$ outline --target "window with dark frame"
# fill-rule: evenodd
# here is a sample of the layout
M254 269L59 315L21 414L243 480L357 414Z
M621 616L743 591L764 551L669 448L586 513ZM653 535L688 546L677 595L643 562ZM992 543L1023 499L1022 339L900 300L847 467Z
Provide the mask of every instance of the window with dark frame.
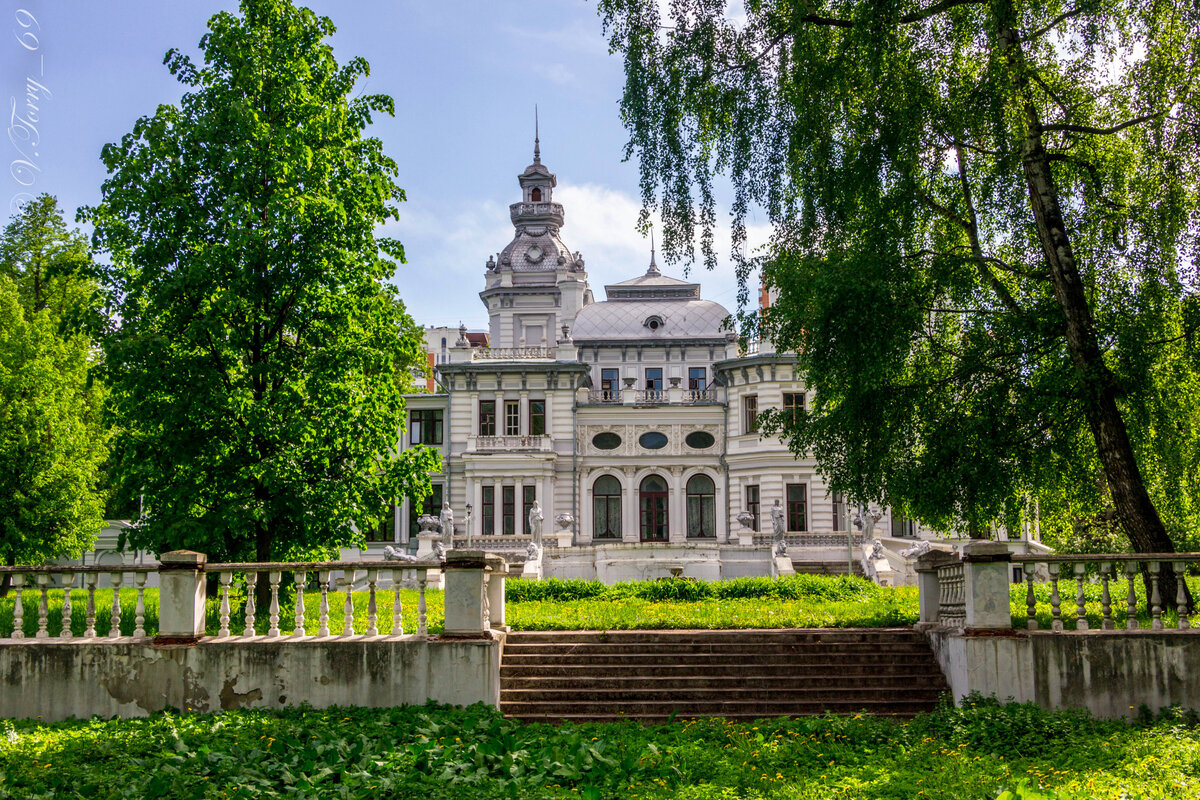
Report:
M529 512L532 506L536 501L536 487L532 485L524 485L522 488L522 507L521 511L522 515L522 521L527 527L529 516ZM523 532L528 535L532 532L526 528Z
M605 475L597 479L593 485L593 539L618 539L622 538L621 523L621 485L618 479L610 475Z
M746 486L746 502L747 510L754 518L752 525L754 531L760 531L760 487L756 484Z
M807 531L807 513L806 484L787 484L786 489L786 502L787 530L793 532L802 532Z
M639 490L640 534L641 541L666 541L668 537L668 493L666 481L657 475L651 475L642 480Z
M837 493L832 494L833 528L834 531L843 531L848 529L847 523L848 521L847 508L844 495Z
M703 367L690 367L688 371L688 390L704 390L707 386L707 370Z
M687 480L686 491L687 535L690 538L715 538L715 484L708 475L698 474Z
M520 432L520 402L515 400L511 400L504 403L505 421L504 431L506 436L517 436Z
M645 368L645 389L648 391L662 391L663 385L663 372L662 368Z
M480 488L482 488L482 507L481 511L482 525L482 533L485 535L492 535L495 531L495 507L494 485L485 485Z
M540 436L545 434L545 400L531 400L529 403L529 434L532 436Z
M743 400L744 406L744 433L748 434L757 432L757 422L758 400L757 395L746 395Z
M506 485L502 487L502 534L508 536L515 535L515 510L516 506L515 497L515 486L511 485Z
M414 445L441 445L443 441L444 410L440 409L413 409L410 413L410 443Z
M804 414L805 407L805 397L804 393L795 393L787 392L783 394L783 411L785 418L792 422Z
M377 525L370 530L367 541L372 542L392 542L397 540L396 523L397 518L396 511L397 506L391 503L387 508L384 516Z
M496 404L494 400L481 400L479 404L479 435L484 436L496 436Z

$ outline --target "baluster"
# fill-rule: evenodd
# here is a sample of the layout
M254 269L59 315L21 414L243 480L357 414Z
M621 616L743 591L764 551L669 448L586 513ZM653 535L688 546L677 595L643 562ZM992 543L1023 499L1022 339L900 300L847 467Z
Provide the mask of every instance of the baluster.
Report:
M343 636L350 636L354 635L353 620L354 609L352 593L354 580L355 570L345 570L343 573L343 581L345 588Z
M1152 617L1151 628L1157 630L1162 629L1163 627L1161 616L1162 612L1162 605L1159 587L1159 578L1161 567L1161 563L1157 561L1150 561L1147 565L1149 569L1151 585L1151 607Z
M1075 630L1085 631L1089 629L1089 625L1086 616L1086 598L1084 590L1084 581L1086 570L1086 563L1076 563L1074 566L1077 587L1076 598L1076 621Z
M305 621L304 590L307 577L307 571L301 570L294 573L294 582L296 591L295 608L295 628L293 632L294 636L305 636Z
M486 571L483 577L482 610L482 618L483 622L482 626L485 631L491 629L490 620L490 598L489 585L492 576Z
M376 594L378 575L378 570L367 570L367 578L369 595L368 602L368 610L367 629L364 635L371 636L377 636L379 633L377 623L377 603Z
M97 635L95 624L96 620L96 612L95 595L99 577L98 573L90 572L85 575L85 583L87 594L86 612L84 637L96 639Z
M1110 581L1113 571L1113 564L1110 562L1102 562L1099 566L1099 570L1102 586L1101 606L1102 612L1102 629L1106 630L1110 630L1114 629L1115 625L1112 614L1112 607L1110 591Z
M219 573L220 595L219 620L219 637L231 637L230 623L231 611L230 595L233 578L233 572L224 571Z
M26 579L24 574L14 573L11 582L15 592L14 617L14 626L11 638L17 639L21 639L25 638L23 629L24 621L24 612L22 594Z
M116 571L110 573L110 579L113 595L110 622L109 638L116 638L120 636L121 611L119 593L123 580L123 572Z
M1128 586L1126 606L1127 604L1127 611L1126 630L1137 630L1140 626L1137 614L1137 600L1135 584L1135 577L1138 572L1138 562L1134 561L1127 561L1124 565L1124 571L1126 575Z
M63 573L64 584L63 589L62 622L62 626L60 632L60 638L65 639L70 639L74 636L71 628L72 618L72 609L71 592L73 588L75 577L74 573Z
M427 623L426 594L427 572L420 570L418 580L418 613L417 636L428 636Z
M1027 608L1027 630L1038 630L1038 622L1036 618L1036 601L1034 589L1034 577L1037 565L1036 564L1027 562L1023 566L1027 588L1026 604Z
M40 573L35 577L40 591L37 622L38 628L35 638L42 639L49 638L48 627L48 590L50 579L50 575L46 573Z
M318 580L320 588L319 629L318 636L330 636L329 621L329 606L328 601L329 579L330 572L326 570L318 570Z
M1058 589L1058 582L1060 570L1060 565L1051 561L1048 566L1051 590L1050 598L1052 614L1052 620L1051 627L1053 631L1063 631L1063 622L1061 616L1061 600Z
M251 637L256 635L255 626L256 604L255 598L258 575L257 571L246 572L247 598L245 609L245 620L244 637Z
M1189 629L1188 609L1186 587L1186 575L1185 570L1186 566L1184 562L1174 562L1173 566L1177 581L1177 591L1176 600L1178 619L1177 628L1181 630Z
M401 596L401 583L403 571L394 569L391 572L393 591L393 622L392 635L403 635L403 614Z
M280 616L279 599L279 588L281 580L281 572L277 571L269 571L268 576L270 587L269 624L268 637L277 637L281 636L281 631L279 627Z
M145 637L146 633L144 628L145 616L144 591L148 576L147 572L136 572L134 577L137 594L135 609L135 624L134 637Z

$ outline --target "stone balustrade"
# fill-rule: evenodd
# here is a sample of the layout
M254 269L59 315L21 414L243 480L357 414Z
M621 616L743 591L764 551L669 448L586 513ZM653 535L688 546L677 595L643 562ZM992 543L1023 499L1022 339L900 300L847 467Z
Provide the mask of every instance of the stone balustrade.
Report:
M319 592L318 637L402 636L405 610L399 596L403 586L412 585L417 589L416 637L428 637L426 590L429 570L445 569L446 630L460 635L481 634L504 623L504 579L507 573L504 558L477 550L450 550L445 561L225 563L207 564L204 554L182 551L161 554L159 566L84 566L0 567L0 575L9 574L14 598L13 626L8 639L26 640L25 595L32 591L38 596L35 640L72 640L73 591L86 590L83 639L102 641L121 640L122 588L135 588L132 639L147 638L145 591L148 577L157 571L160 585L156 643L193 644L205 636L208 577L215 574L219 627L217 639L246 639L255 637L258 616L267 615L267 639L306 636L305 592ZM394 593L390 624L379 618L377 597L381 591ZM281 619L280 593L286 582L294 595L293 618ZM61 624L50 630L50 598L61 597ZM343 604L342 627L334 631L330 625L330 608L333 603ZM266 583L267 609L258 608L257 588ZM236 620L233 615L235 589L246 601ZM97 634L97 620L107 618L109 626L105 637ZM359 631L354 615L365 604L365 623Z
M587 402L594 404L618 404L622 403L622 394L620 389L608 389L604 390L588 390Z
M468 452L505 452L524 451L547 452L552 451L552 441L550 437L545 435L503 435L499 436L479 436L469 437L468 444Z
M515 361L538 360L554 360L556 351L554 347L534 347L500 348L475 348L471 354L472 361Z
M1087 617L1088 598L1087 585L1098 582L1100 629L1115 630L1114 608L1124 608L1126 630L1139 629L1137 587L1143 580L1143 571L1149 580L1150 629L1163 630L1163 610L1170 608L1176 611L1179 631L1191 628L1185 583L1179 579L1174 598L1162 598L1159 578L1168 567L1176 576L1184 576L1189 565L1200 563L1200 553L1051 555L1041 554L1011 554L1002 542L973 542L964 546L961 558L941 551L931 551L917 560L920 590L921 624L968 630L1012 628L1010 592L1013 565L1018 565L1025 584L1026 628L1032 631L1039 629L1038 612L1049 609L1050 631L1088 631L1091 625ZM1038 600L1037 584L1048 584L1048 601ZM1066 582L1069 588L1064 593L1062 583Z
M683 403L688 404L700 404L713 403L717 402L717 391L714 389L689 389L684 391L683 398Z
M645 390L635 390L635 398L634 402L637 404L666 404L670 401L668 391L656 389L647 389Z

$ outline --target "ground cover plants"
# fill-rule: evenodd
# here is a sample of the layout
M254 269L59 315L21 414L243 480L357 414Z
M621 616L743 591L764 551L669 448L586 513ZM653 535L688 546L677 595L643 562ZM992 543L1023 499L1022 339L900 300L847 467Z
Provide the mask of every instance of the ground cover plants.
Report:
M550 726L505 720L491 707L423 707L229 712L205 715L158 714L142 720L94 720L43 725L34 721L0 722L0 798L328 798L542 798L728 800L775 800L785 798L1013 798L1067 800L1087 798L1179 798L1200 796L1200 733L1184 714L1129 722L1098 720L1082 712L1047 712L1035 707L976 700L961 708L947 706L909 721L862 717L818 717L735 723L716 718L649 726L627 723Z
M543 581L510 580L507 584L506 621L515 630L568 630L892 627L914 624L919 615L916 587L881 587L861 577L798 575L781 578L746 578L714 582L682 578L620 583L609 587L597 581L548 579ZM1074 628L1077 586L1073 579L1058 581L1062 615L1066 629ZM1084 581L1085 611L1092 630L1101 628L1100 584ZM1009 588L1013 626L1023 630L1027 624L1026 585L1014 584ZM377 622L380 633L392 633L393 594L390 588L376 592ZM430 634L442 632L444 607L442 591L427 590L427 623ZM1050 584L1035 582L1036 616L1040 630L1051 629ZM96 629L99 636L109 635L112 591L106 587L96 592ZM404 633L416 633L418 592L406 588L400 592ZM121 633L130 636L135 628L136 589L121 589ZM22 599L25 635L32 638L37 632L38 591L26 589ZM1125 581L1111 583L1112 610L1116 628L1126 627ZM344 626L344 592L328 593L330 632L340 633ZM83 590L72 591L72 631L77 637L84 632L87 595ZM305 633L318 633L320 597L311 587L305 595ZM48 632L56 636L61 629L62 592L54 589L48 595ZM231 600L231 630L244 633L245 592L236 585ZM144 591L144 627L151 635L157 631L158 590ZM14 592L0 599L0 637L10 637L13 627ZM361 634L367 627L367 593L361 590L354 595L354 629ZM294 598L284 593L279 624L285 634L294 630ZM219 629L219 600L210 592L207 613L207 633L215 636ZM1143 587L1136 581L1139 627L1148 628L1152 622L1145 608ZM269 610L259 608L256 613L255 630L264 635L269 627ZM1164 608L1162 617L1165 628L1174 628L1178 622L1174 609ZM1188 578L1194 594L1200 591L1200 576Z

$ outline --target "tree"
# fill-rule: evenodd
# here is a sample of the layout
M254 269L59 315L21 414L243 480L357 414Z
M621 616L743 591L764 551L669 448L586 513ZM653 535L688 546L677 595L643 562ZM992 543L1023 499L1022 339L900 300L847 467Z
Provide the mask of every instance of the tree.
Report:
M601 5L614 48L624 53L627 82L621 109L640 163L646 207L662 203L668 256L689 252L698 225L710 263L716 175L727 169L732 182L734 250L744 242L744 219L757 203L774 225L772 241L763 257L739 261L742 281L758 265L781 297L766 319L747 320L796 352L816 402L786 433L796 451L814 451L833 486L858 498L900 505L927 522L980 532L995 520L1014 521L1032 496L1108 501L1137 552L1174 550L1147 485L1163 494L1195 474L1197 421L1193 404L1199 359L1193 338L1200 316L1189 264L1195 253L1199 114L1196 102L1200 10L1193 4L1035 0L832 0L752 0L742 21L729 18L716 0L672 0L670 27L664 27L652 0L604 0ZM1169 465L1147 464L1156 453L1186 453Z
M331 21L283 0L243 0L240 14L218 13L200 43L203 65L172 49L163 62L188 89L178 106L162 106L101 154L108 171L101 204L80 214L95 225L95 244L112 255L105 281L117 299L121 326L105 341L115 410L120 427L115 447L123 484L143 494L143 511L130 540L156 552L185 546L222 558L264 561L332 553L334 548L359 542L396 496L425 494L436 456L425 448L394 453L405 409L394 375L422 357L420 333L387 283L404 251L398 243L374 235L404 196L393 180L398 170L377 139L362 136L374 113L393 114L393 101L382 95L347 96L369 67L361 58L339 67L326 40L335 30Z
M92 545L103 523L104 492L100 473L107 454L108 434L102 419L105 390L95 378L99 356L89 334L104 326L87 242L78 232L68 231L53 197L44 195L27 202L0 235L0 558L6 564L36 564L55 557L76 557ZM7 577L0 592L8 590Z

